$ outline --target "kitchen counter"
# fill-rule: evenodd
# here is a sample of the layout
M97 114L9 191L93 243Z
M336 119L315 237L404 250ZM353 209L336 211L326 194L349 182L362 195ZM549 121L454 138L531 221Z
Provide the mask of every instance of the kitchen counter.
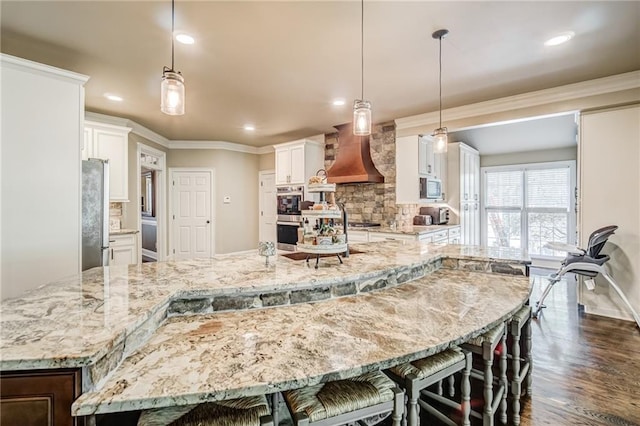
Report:
M74 415L126 411L189 404L261 394L313 385L329 380L343 379L428 356L466 340L508 318L525 303L529 295L529 280L525 277L442 269L421 279L395 287L367 294L340 298L319 303L256 310L170 318L145 345L122 364L99 391L84 394L73 404Z
M393 228L384 226L367 228L355 228L352 230L365 230L370 232L393 233L397 234L416 235L420 235L428 233L451 229L452 228L460 227L460 224L452 225L446 224L448 225L435 225L419 226L415 225L393 229Z
M83 391L102 389L125 365L117 366L136 350L145 351L150 337L157 338L168 315L203 313L203 318L252 318L282 309L300 308L291 306L266 310L256 308L309 302L324 299L329 303L343 295L358 294L357 298L374 289L393 288L400 284L426 276L443 267L443 276L456 270L481 271L510 274L507 280L519 280L526 270L527 256L519 250L462 246L442 246L399 241L374 244L353 244L355 248L365 253L350 256L341 266L335 258L324 258L318 270L308 267L305 261L295 261L278 256L270 267L265 267L264 258L255 254L219 255L209 259L113 266L88 270L81 275L49 284L26 294L20 298L5 300L0 305L0 369L4 371L61 368L83 368ZM94 400L88 400L82 409L76 408L76 414L105 409ZM187 321L185 333L192 323L182 317L168 320L167 325ZM234 313L218 313L210 317L205 313L227 309L242 309ZM223 391L210 398L227 397ZM221 322L218 328L227 329ZM267 325L274 322L265 319Z
M109 234L112 235L118 235L135 234L139 232L138 230L132 229L120 228L122 229L114 230L110 230Z

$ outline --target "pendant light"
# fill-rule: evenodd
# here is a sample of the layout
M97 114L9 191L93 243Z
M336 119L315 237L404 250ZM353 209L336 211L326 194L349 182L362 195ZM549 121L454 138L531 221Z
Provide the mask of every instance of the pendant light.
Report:
M446 153L448 141L447 128L442 126L442 39L450 32L446 29L441 29L432 33L432 37L439 40L439 118L439 128L435 129L432 135L434 138L434 146L433 153Z
M364 0L361 0L361 98L354 101L353 116L353 134L359 136L371 135L371 103L364 99Z
M185 112L185 90L184 79L179 71L177 73L174 69L174 39L175 9L174 0L172 0L172 16L171 39L171 68L163 67L163 75L161 85L161 111L166 114L171 115L183 115Z

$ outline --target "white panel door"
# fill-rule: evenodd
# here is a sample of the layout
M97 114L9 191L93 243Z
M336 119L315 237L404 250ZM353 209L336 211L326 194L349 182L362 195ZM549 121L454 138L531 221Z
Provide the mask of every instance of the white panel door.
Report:
M259 237L259 241L269 241L276 242L277 238L277 227L276 223L277 219L277 203L275 183L275 173L261 173L260 186L260 198L259 202L260 206Z
M174 171L172 175L173 235L174 258L179 259L206 257L211 257L211 229L212 225L211 204L211 173L202 171Z

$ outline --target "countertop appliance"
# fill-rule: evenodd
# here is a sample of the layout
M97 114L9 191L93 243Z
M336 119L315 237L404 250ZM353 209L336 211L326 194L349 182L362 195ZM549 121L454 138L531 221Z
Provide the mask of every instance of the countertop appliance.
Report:
M108 160L90 159L82 162L82 271L99 266L108 266L109 262L109 166Z
M432 224L432 217L429 215L418 215L413 217L413 225L422 226L427 226Z
M440 225L447 224L449 220L449 207L420 207L420 212L419 210L420 215L427 215L431 216L432 224L436 225Z
M298 240L298 229L301 224L301 210L304 199L304 186L292 186L290 187L278 187L276 196L277 200L277 244L278 248L284 250L295 250L296 244Z
M430 176L419 177L419 189L420 199L432 201L442 201L444 196L442 189L442 182L440 179Z

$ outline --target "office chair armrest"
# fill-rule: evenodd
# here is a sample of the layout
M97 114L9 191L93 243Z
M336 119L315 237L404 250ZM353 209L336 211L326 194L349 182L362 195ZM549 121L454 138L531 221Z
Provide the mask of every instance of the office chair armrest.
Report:
M563 251L573 255L583 255L586 253L584 250L572 245L564 243L558 242L549 242L544 245L544 248L553 250L558 251Z

